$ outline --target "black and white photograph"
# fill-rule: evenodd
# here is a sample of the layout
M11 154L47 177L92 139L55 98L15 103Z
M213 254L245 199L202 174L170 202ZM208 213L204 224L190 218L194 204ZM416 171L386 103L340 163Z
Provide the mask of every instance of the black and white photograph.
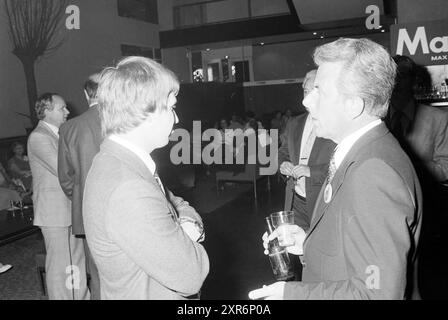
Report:
M77 300L147 300L176 302L161 309L179 318L268 317L279 315L281 307L296 308L283 300L448 300L448 4L446 0L0 0L0 301Z

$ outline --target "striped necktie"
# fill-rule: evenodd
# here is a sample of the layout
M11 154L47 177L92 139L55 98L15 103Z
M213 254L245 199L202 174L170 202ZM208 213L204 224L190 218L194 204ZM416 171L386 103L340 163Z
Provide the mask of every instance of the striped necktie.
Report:
M158 175L156 171L153 175L158 185L165 196L170 212L171 215L174 221L177 222L179 218L177 213L176 211L169 200L166 196L165 188L164 187L159 176Z

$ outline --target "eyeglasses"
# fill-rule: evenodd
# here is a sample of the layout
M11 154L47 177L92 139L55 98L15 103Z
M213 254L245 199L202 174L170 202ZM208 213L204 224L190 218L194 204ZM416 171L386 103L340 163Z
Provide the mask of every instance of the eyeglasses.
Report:
M173 114L173 117L176 124L179 120L179 119L175 110L172 106L170 109Z

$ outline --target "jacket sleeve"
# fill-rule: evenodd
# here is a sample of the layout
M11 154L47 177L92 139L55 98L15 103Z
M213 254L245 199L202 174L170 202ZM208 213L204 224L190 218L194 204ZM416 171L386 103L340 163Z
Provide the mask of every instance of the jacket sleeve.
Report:
M32 154L36 161L40 163L43 167L56 177L58 176L57 167L57 156L58 152L57 149L57 145L52 140L50 136L37 132L35 132L30 135L28 149L29 154Z
M186 201L183 198L175 196L171 191L167 190L169 199L173 206L176 210L179 215L179 217L188 217L193 219L203 225L201 217L193 207Z
M166 287L184 296L188 296L198 293L209 271L209 262L207 254L202 245L192 241L179 225L172 219L164 196L160 194L158 187L146 182L134 180L121 185L116 189L106 201L106 209L107 215L106 228L110 238L117 243L127 255L151 277Z
M70 151L66 139L66 133L62 125L60 132L59 144L58 151L58 178L62 189L68 198L72 199L72 196L74 184L75 172L71 162Z
M429 170L438 181L443 181L448 180L448 112L445 112L447 116L442 119L439 123L439 127L434 143L434 151L432 159L426 163Z
M347 280L309 283L292 282L286 284L284 294L286 299L334 299L338 300L363 299L403 299L405 295L406 279L408 256L413 245L413 238L419 229L419 219L416 215L416 201L413 192L409 190L404 182L397 172L380 160L374 159L363 163L344 183L348 185L347 193L353 196L345 206L341 224L342 249L346 260Z

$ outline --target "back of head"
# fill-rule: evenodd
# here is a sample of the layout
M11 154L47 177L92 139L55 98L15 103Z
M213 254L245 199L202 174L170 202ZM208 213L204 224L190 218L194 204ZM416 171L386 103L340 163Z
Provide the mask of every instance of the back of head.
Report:
M89 102L96 99L97 98L97 94L99 78L99 74L95 74L91 76L90 76L88 80L86 81L84 85L84 89L89 100Z
M57 95L56 93L43 93L37 100L35 104L35 110L38 120L43 120L45 117L45 110L49 110L49 111L53 110L54 106L53 105L53 97Z
M176 76L169 70L152 59L141 57L132 56L123 59L114 67L107 68L102 72L99 84L97 97L98 99L103 132L106 136L112 134L121 134L126 133L137 127L145 121L151 113L163 110L167 108L167 100L170 93L178 94L179 88L179 83Z
M349 97L358 97L364 100L365 110L370 116L382 118L386 115L392 91L394 86L396 73L396 65L384 47L366 38L357 39L345 38L341 38L333 42L325 44L317 48L314 53L314 61L318 66L324 63L342 63L342 69L339 80L338 88L341 93Z
M397 55L392 57L397 65L397 73L396 82L393 95L398 94L401 96L409 97L413 96L414 87L416 76L417 67L413 60L406 56Z

